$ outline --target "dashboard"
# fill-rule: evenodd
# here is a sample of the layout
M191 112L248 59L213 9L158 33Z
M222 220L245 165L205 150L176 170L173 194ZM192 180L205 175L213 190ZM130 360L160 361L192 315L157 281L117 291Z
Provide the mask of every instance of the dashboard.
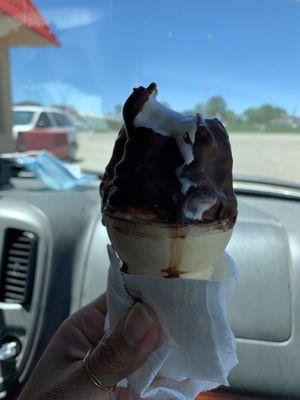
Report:
M53 192L34 179L14 178L12 188L0 191L0 367L0 398L6 398L7 394L15 392L25 383L41 353L62 321L71 313L105 291L109 264L106 248L108 237L101 221L98 183L63 192ZM238 194L239 212L237 224L227 250L236 262L239 273L239 283L228 310L230 322L236 336L239 364L230 375L231 391L269 396L300 397L300 381L298 372L300 365L300 199L279 198L245 191Z

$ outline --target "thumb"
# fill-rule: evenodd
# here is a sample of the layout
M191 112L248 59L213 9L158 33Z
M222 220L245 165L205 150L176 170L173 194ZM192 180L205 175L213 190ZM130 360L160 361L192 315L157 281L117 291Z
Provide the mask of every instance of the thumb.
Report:
M102 384L108 387L114 386L118 382L127 377L144 363L148 355L157 346L160 335L160 327L156 316L149 306L139 302L138 301L130 310L119 322L112 330L108 332L98 344L90 355L89 360L89 366L96 377L100 380Z

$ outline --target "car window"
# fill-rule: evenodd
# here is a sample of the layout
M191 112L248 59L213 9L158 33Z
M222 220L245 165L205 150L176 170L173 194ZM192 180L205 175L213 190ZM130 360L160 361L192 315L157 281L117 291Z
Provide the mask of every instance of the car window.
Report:
M300 53L298 49L300 30L300 0L255 0L251 1L229 0L186 0L147 1L89 0L35 0L34 4L43 16L53 34L43 39L45 46L33 47L27 46L24 39L24 47L11 47L10 52L11 56L12 98L14 103L39 104L43 106L50 106L62 111L53 114L58 127L68 126L63 110L68 112L77 130L78 144L78 158L83 168L103 173L111 155L115 140L123 123L122 106L134 87L146 86L155 81L158 86L158 100L176 111L194 115L198 113L207 118L217 117L226 128L230 136L234 162L233 169L236 177L260 178L267 181L284 180L300 184L300 113L298 89Z
M13 111L13 125L27 125L31 123L34 113L29 111Z
M63 127L67 126L71 126L72 124L70 120L63 114L54 112L55 113L52 113L53 116L57 126Z
M36 127L43 128L47 128L52 126L52 124L48 116L45 112L42 112L38 119L36 126Z

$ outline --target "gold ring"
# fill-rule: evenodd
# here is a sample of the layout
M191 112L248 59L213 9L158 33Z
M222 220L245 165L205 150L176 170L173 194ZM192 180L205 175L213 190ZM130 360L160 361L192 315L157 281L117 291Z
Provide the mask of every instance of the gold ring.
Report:
M99 388L103 391L107 392L108 393L113 393L115 389L116 386L115 385L111 387L107 387L101 383L100 379L94 374L90 368L89 363L89 357L94 348L90 348L83 360L84 367L87 374L91 381Z

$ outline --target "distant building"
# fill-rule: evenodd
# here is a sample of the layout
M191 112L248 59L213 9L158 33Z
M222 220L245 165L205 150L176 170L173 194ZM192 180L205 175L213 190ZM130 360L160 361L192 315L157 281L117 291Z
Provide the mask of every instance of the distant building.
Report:
M123 107L120 105L116 105L114 109L114 115L116 120L121 120L122 118L122 111Z
M284 115L279 118L272 119L272 125L280 127L290 126L292 122L292 118L291 117L287 115Z
M44 19L34 5L31 0L0 0L0 153L13 150L12 127L12 108L10 82L9 47L18 46L58 46L59 42Z
M285 116L275 119L272 120L272 124L275 126L284 128L286 127L297 128L300 126L300 122L298 117L286 115Z

